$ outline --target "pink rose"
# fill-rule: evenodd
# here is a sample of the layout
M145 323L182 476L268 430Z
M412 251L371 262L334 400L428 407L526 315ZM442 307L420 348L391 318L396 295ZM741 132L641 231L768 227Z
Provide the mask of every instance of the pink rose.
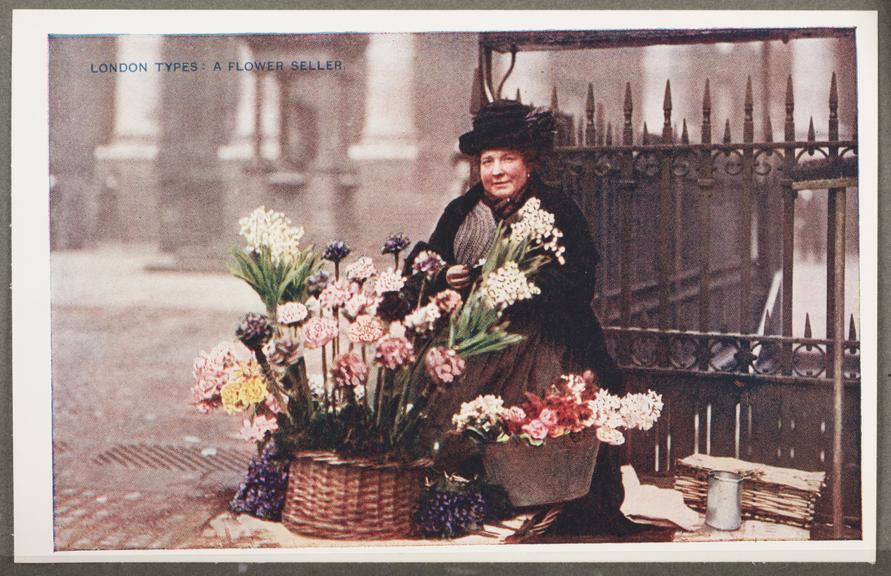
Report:
M522 427L522 430L535 440L542 440L548 436L548 429L541 421L536 419L527 424Z

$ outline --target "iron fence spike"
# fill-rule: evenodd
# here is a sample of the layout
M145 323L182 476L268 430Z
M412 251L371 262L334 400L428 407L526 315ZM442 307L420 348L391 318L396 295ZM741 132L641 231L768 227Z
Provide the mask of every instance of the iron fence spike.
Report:
M671 90L670 85L670 80L666 80L666 83L664 95L663 110L670 112L672 108Z
M764 135L765 141L769 143L773 143L773 131L771 119L769 113L765 118Z
M793 111L794 107L794 98L792 78L791 73L787 79L786 96L785 100L787 115L791 116L791 112Z
M837 72L833 71L831 79L830 93L829 98L829 104L830 110L837 110L838 104L838 93L836 73Z
M812 331L809 313L806 313L804 333L804 338L808 339L812 338Z
M705 86L703 98L703 102L702 106L704 114L711 111L710 87L710 83L708 77L705 82Z
M650 139L648 131L647 123L645 122L644 121L643 128L642 141L643 145L647 145L650 143Z
M752 85L751 76L748 76L746 85L745 94L745 100L744 104L746 110L752 110L753 104Z
M632 96L630 82L626 82L625 92L624 99L624 109L626 116L630 115L633 109Z
M479 112L482 101L482 96L480 88L481 78L481 73L479 67L477 67L474 72L474 76L471 89L471 96L469 110L471 114L475 116Z
M850 314L848 339L850 341L857 341L857 333L853 314Z
M815 130L814 127L813 116L811 116L810 119L808 131L808 142L815 142L816 140Z
M682 144L689 144L689 138L687 125L685 117L683 120L683 125L681 139Z
M607 122L606 137L606 144L607 146L611 146L613 142L612 130L612 126L611 122Z
M588 119L589 123L594 121L593 120L595 109L595 103L593 89L593 83L589 82L588 85L586 100L586 105L585 109L586 113L586 118Z
M730 125L729 118L725 120L725 129L723 139L724 144L730 144L732 141Z

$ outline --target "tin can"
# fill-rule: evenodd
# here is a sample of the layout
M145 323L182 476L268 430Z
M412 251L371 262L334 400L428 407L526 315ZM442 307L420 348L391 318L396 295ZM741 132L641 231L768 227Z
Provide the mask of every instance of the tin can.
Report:
M739 529L741 522L741 493L743 476L730 471L711 471L708 475L708 487L706 521L707 525L716 529L730 531Z

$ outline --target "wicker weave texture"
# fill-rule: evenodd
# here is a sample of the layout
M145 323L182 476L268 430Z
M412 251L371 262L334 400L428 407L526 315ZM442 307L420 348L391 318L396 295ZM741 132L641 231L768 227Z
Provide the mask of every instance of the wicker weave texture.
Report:
M390 464L379 464L361 459L343 460L330 453L302 453L295 456L290 466L289 481L282 517L283 525L296 532L331 539L384 539L407 536L411 530L411 518L423 488L423 469L416 467L401 467Z

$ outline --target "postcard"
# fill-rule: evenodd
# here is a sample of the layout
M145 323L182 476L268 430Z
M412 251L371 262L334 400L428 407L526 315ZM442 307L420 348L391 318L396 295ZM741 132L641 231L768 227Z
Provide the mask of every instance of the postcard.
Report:
M23 562L212 561L874 561L876 521L877 16L867 12L283 12L43 11L15 11L13 36L13 294L16 560Z

